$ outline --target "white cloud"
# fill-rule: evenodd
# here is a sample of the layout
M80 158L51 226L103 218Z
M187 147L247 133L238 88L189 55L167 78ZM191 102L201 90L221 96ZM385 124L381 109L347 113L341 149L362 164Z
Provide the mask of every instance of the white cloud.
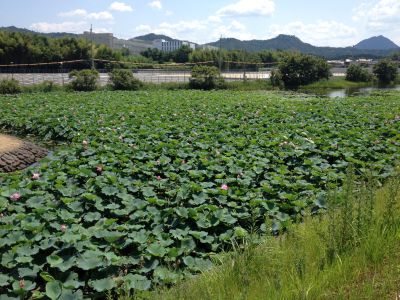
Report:
M35 23L30 26L31 29L40 32L66 32L81 33L89 28L87 22L67 22L57 23L37 22L39 23Z
M135 29L136 32L140 34L147 34L152 32L152 28L151 26L142 24L142 25L137 26Z
M256 37L248 31L246 26L236 20L233 20L230 24L226 25L221 25L213 29L211 34L211 38L214 40L218 40L221 36L225 38L234 38L242 40L248 40L255 39Z
M223 7L217 11L217 15L224 16L267 16L272 14L275 10L275 4L274 0L239 0L239 1Z
M164 34L174 38L185 40L189 40L194 42L198 42L202 41L204 37L202 33L207 31L207 27L205 23L201 21L197 20L191 21L182 21L175 23L164 22L154 27L147 25L142 24L136 27L135 29L138 34L148 34L146 33Z
M315 23L306 24L300 21L294 22L284 25L271 25L269 29L270 38L276 36L279 34L284 34L295 35L304 41L314 45L325 46L347 46L353 43L355 37L357 37L358 33L356 29L345 24L334 21L319 21Z
M153 8L161 10L163 6L162 5L161 1L155 0L157 1L153 1L149 3L149 6Z
M123 2L114 2L110 5L109 9L114 11L125 12L132 12L133 10L132 6L129 5Z
M207 20L212 23L222 23L222 19L221 16L215 15L211 15L213 16L209 16Z
M145 34L149 33L164 34L174 38L185 40L189 40L194 42L203 43L206 41L214 41L219 39L221 35L224 37L232 37L240 39L252 39L256 37L250 33L249 33L246 26L236 20L234 20L227 24L211 22L208 20L202 20L182 21L174 23L164 22L154 27L143 24L136 27L135 30L137 34Z
M106 11L102 11L102 12L93 13L89 13L86 17L87 19L100 20L113 20L113 16L110 12Z
M83 9L77 9L75 10L66 12L62 12L58 14L58 16L63 17L78 17L86 19L97 20L113 20L113 16L110 12L106 11L105 11L90 13Z
M82 9L77 9L75 10L66 12L62 12L58 14L58 16L63 17L86 17L88 13L87 12L86 10Z
M354 10L353 20L357 21L364 20L366 21L369 28L377 31L382 30L394 31L399 30L400 22L400 0L379 0L372 2L367 2L363 3Z

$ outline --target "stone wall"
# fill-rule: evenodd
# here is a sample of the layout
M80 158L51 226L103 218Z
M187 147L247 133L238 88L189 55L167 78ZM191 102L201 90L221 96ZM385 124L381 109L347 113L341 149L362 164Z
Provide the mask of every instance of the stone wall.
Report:
M20 146L12 150L4 152L0 152L0 173L6 173L24 169L37 162L41 159L48 155L48 151L29 142L22 142Z

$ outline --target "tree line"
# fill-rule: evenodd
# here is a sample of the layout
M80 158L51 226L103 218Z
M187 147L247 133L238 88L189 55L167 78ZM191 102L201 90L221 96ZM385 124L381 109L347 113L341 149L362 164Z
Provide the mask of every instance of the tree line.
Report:
M139 55L131 54L128 48L118 49L112 49L104 45L91 45L90 41L72 37L52 38L44 36L17 32L6 32L0 31L0 64L31 64L55 62L78 60L84 60L84 64L69 65L63 67L81 69L90 67L90 61L93 55L94 59L134 63L139 63L144 65L141 67L151 68L153 64L186 63L211 62L210 64L224 69L255 68L256 64L271 63L277 62L284 51L271 51L267 50L256 53L240 50L198 49L194 50L186 46L171 52L166 52L156 49L148 49L144 51ZM96 68L104 68L108 69L128 67L133 67L133 65L117 63L108 63L96 62ZM58 68L61 66L50 66L50 68ZM240 62L249 62L248 66Z

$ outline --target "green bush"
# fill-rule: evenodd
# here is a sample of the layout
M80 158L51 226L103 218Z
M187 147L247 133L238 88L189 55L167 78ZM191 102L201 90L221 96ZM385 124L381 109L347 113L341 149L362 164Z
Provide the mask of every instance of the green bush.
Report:
M139 90L143 85L141 81L133 76L133 74L131 70L119 69L117 69L112 71L109 75L110 75L110 81L113 89L116 90Z
M97 89L97 81L99 77L99 73L95 70L83 70L79 71L73 70L75 71L70 72L68 77L73 79L70 85L73 91L93 91Z
M372 76L368 71L368 70L364 68L357 64L352 64L347 68L346 79L347 81L358 82L367 82L372 80Z
M0 94L16 94L21 93L22 89L21 88L18 81L14 79L10 79L12 80L6 80L0 81Z
M274 87L277 87L282 88L284 84L282 79L282 75L279 70L272 70L270 78L271 85Z
M59 85L58 85L51 81L44 81L44 82L37 84L25 87L24 90L24 92L32 93L37 92L45 92L43 93L57 91L62 89L63 88Z
M219 71L216 67L202 66L195 66L192 70L191 74L191 78L189 82L189 87L193 89L200 89L207 90L218 89L222 89L226 87L225 82L221 75Z
M331 75L328 64L321 58L316 57L311 55L306 55L298 53L289 53L283 56L278 66L281 76L283 82L286 87L296 88L302 85L306 85L318 81L322 79L328 79Z
M376 64L373 69L373 73L377 78L379 82L384 84L388 84L395 80L398 74L398 67L396 63L392 61L388 60L382 60Z

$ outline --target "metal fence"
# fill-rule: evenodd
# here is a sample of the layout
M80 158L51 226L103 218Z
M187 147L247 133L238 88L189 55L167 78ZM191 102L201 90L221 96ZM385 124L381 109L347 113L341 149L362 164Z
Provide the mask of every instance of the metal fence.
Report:
M71 80L66 70L59 70L58 72L54 70L41 70L41 72L37 72L36 70L24 69L17 72L0 73L0 80L10 79L14 79L19 81L21 85L25 86L37 84L47 81L51 81L57 84L62 85L68 84ZM173 70L153 69L143 70L134 70L133 75L140 80L144 82L157 84L174 82L177 83L183 83L188 82L191 77L191 70ZM243 70L231 70L222 72L222 77L228 81L253 80L264 80L269 78L271 73L271 69L266 69L261 71ZM99 70L99 84L103 86L109 82L108 70Z
M14 79L19 81L21 85L27 86L41 83L45 81L51 81L57 84L62 85L68 84L71 80L68 75L68 70L64 69L60 70L52 69L47 70L23 69L18 69L16 72L10 71L6 73L2 73L0 69L0 80L9 79ZM189 82L191 75L191 70L151 69L132 70L134 76L143 82L159 84L164 83L184 83ZM222 72L222 77L228 81L255 80L265 80L270 78L272 68L266 68L258 71L241 69L240 70L236 69ZM99 70L99 84L103 86L109 82L108 70ZM333 76L345 76L348 68L342 67L336 67L331 69Z

